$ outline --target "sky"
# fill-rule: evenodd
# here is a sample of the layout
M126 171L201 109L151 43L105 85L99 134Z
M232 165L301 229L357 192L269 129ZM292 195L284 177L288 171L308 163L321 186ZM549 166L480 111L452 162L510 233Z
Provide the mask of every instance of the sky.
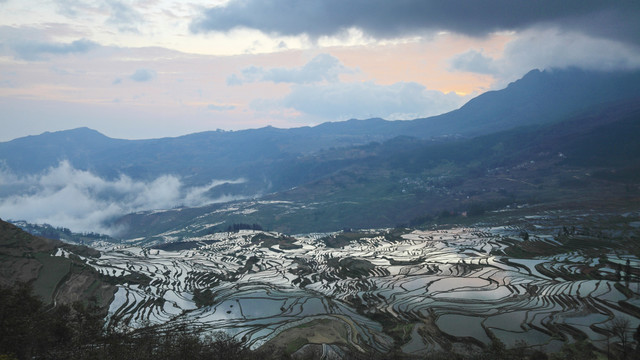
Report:
M393 120L420 118L454 110L475 96L493 89L500 89L531 70L573 67L605 71L640 68L640 1L541 1L325 0L321 1L301 0L0 0L0 142L19 137L86 126L111 137L131 139L166 137L216 129L233 130L271 126L284 128L314 125L324 122L377 117Z

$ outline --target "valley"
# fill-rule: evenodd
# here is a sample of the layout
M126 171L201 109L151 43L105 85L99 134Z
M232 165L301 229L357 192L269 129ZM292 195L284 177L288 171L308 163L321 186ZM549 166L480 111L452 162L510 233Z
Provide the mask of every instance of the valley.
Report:
M629 332L640 324L639 278L640 274L640 249L635 241L640 234L640 213L606 214L590 211L548 211L535 216L501 214L503 225L443 226L420 230L395 229L286 236L278 233L248 230L189 238L183 249L175 251L129 245L104 244L102 257L87 259L87 263L104 275L119 277L136 274L139 281L120 284L109 309L108 322L109 327L155 325L168 329L186 325L200 332L224 331L254 349L267 345L287 346L292 355L307 344L332 344L340 349L421 355L445 350L471 355L489 347L497 337L510 349L518 346L550 352L559 351L564 343L587 339L602 352L615 341L608 330L615 318L629 319Z

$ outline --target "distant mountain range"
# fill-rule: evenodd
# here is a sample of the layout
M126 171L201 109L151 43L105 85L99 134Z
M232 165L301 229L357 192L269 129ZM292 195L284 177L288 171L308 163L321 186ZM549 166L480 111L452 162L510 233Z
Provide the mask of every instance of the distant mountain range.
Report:
M169 173L177 174L195 184L204 183L221 173L229 177L245 177L263 185L269 181L264 178L272 166L324 149L368 144L373 141L381 142L399 136L407 136L425 139L442 139L446 137L471 137L528 125L548 123L582 112L590 107L611 102L632 99L640 96L640 72L591 72L575 70L532 71L503 90L487 92L473 99L459 109L439 116L408 121L389 121L375 119L325 123L317 126L286 129L267 127L259 129L228 132L203 132L179 137L145 140L125 140L109 138L91 129L83 128L31 136L0 143L0 159L6 167L18 174L33 174L55 165L62 160L68 160L75 168L89 170L103 176L114 177L121 173L136 178L152 178ZM277 184L273 184L275 191L282 189Z
M91 129L83 128L20 138L0 144L0 162L16 175L35 174L66 160L75 168L88 170L100 176L113 179L124 173L134 179L153 179L166 174L176 174L190 186L206 184L213 179L246 179L245 183L230 183L210 190L212 196L227 194L260 197L262 204L247 206L247 214L224 213L224 203L188 211L130 215L119 220L119 224L129 229L122 236L149 236L180 227L198 216L202 230L205 223L255 222L282 231L316 231L337 230L343 227L387 226L433 216L442 211L465 212L478 205L494 207L516 202L568 201L571 196L596 191L594 197L617 194L621 185L630 192L637 187L640 171L640 72L595 72L570 69L532 72L502 90L483 93L457 110L438 116L407 121L353 120L292 129L265 128L230 132L204 132L179 137L147 140L122 140L109 138ZM283 207L281 215L271 204L285 200L299 207Z

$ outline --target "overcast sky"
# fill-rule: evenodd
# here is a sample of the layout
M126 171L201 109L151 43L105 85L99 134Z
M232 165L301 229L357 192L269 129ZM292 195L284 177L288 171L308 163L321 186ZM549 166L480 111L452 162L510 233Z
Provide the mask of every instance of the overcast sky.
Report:
M267 126L294 127L355 118L411 119L451 111L485 90L501 88L533 69L561 68L571 66L603 71L640 68L640 1L542 1L320 0L185 0L0 0L0 141L51 131L87 126L112 137L132 139L171 136L216 129L232 130Z

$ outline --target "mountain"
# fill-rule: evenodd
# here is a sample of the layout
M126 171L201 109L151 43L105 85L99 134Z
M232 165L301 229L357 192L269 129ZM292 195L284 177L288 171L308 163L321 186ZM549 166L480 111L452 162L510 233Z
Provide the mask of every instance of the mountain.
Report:
M586 107L640 96L640 72L593 72L571 69L567 70L540 71L534 70L502 90L488 92L473 99L459 109L439 116L409 121L389 121L375 119L325 123L317 126L288 129L266 128L228 132L220 131L199 133L173 138L138 140L111 139L93 130L83 128L25 137L0 144L0 160L7 169L17 174L34 174L67 159L74 168L89 170L99 175L112 178L125 174L135 179L152 179L165 174L177 174L193 185L207 184L212 178L244 178L250 181L242 185L237 185L235 191L247 194L281 190L296 184L275 182L267 177L270 172L301 156L312 154L323 149L348 147L389 140L397 135L429 139L452 135L471 137L521 126L552 122L581 111Z
M123 229L122 237L147 237L193 224L192 233L216 231L235 223L257 224L284 232L331 231L343 228L392 226L439 214L468 211L472 206L493 209L515 203L547 203L556 199L559 203L594 190L597 196L618 195L619 183L633 190L637 175L637 109L640 97L640 71L598 72L570 70L533 71L504 89L481 94L457 110L434 117L406 121L352 120L291 129L264 128L239 131L204 132L172 138L141 140L111 139L91 129L83 128L20 138L0 144L0 162L5 169L18 175L35 174L66 160L75 168L88 170L104 178L115 179L124 174L134 179L154 180L168 174L177 175L187 188L209 184L213 179L244 180L226 183L207 190L206 196L213 198L229 195L257 199L233 204L217 204L202 208L128 215L114 222ZM0 197L31 190L0 186Z
M521 79L510 84L503 90L487 92L471 100L458 110L437 116L408 122L404 130L405 134L423 134L428 133L432 136L456 134L471 137L522 126L548 123L561 120L569 116L584 112L587 108L616 101L625 101L640 96L640 72L606 72L586 71L577 69L540 71L534 69Z
M120 236L155 242L175 241L183 237L200 236L216 231L222 231L234 224L258 224L267 229L288 233L330 232L346 228L368 228L391 227L403 224L420 225L430 221L464 221L464 217L452 215L466 214L470 216L490 214L492 210L511 208L530 208L532 213L551 209L578 208L620 210L636 206L640 195L640 142L636 141L640 128L640 98L592 106L588 111L554 123L527 126L467 139L445 142L436 142L407 137L398 137L385 142L321 152L297 159L275 176L298 179L300 186L253 200L213 205L197 208L130 214L119 219L117 224L126 229Z

